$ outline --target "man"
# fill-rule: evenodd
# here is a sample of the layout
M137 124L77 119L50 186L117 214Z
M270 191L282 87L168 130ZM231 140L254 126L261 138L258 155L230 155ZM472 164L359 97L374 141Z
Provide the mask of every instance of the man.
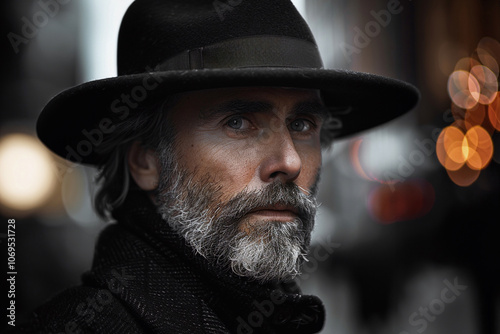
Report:
M97 244L92 269L84 275L82 285L65 291L37 310L23 332L84 333L315 333L322 329L325 311L318 297L303 295L293 282L307 253L316 209L315 197L321 164L321 150L333 140L381 124L411 109L417 101L418 93L414 87L396 80L347 71L323 69L315 42L306 24L288 0L267 1L257 0L226 3L200 0L136 0L126 13L121 26L118 48L118 77L83 84L63 92L50 101L41 114L37 126L39 138L54 152L70 161L95 165L101 170L101 189L96 198L96 209L104 216L111 216L116 222L103 231Z

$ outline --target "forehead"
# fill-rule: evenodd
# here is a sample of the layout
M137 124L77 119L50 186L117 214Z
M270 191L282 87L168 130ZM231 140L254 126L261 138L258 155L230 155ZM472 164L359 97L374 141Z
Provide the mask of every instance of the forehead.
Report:
M277 109L281 109L285 111L290 110L299 103L307 101L322 104L322 102L319 90L277 87L240 87L236 88L222 88L202 90L185 92L178 95L177 102L175 106L168 115L174 119L183 118L202 114L209 111L213 108L231 101L237 100L242 101L253 101L264 102Z

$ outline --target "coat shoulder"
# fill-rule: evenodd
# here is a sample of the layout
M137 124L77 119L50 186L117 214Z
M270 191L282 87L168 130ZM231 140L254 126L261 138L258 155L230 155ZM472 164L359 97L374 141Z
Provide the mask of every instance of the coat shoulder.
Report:
M36 333L59 334L96 333L144 333L146 331L126 308L109 290L83 286L78 286L66 290L54 297L45 304L36 309L27 322L16 327L13 333Z

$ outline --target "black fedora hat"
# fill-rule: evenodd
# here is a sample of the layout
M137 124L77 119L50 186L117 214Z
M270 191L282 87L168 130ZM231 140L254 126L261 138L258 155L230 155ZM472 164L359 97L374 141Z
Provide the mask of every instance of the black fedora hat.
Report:
M320 90L324 101L339 122L333 136L341 138L384 123L412 109L419 99L418 90L410 84L397 80L370 74L338 69L324 69L315 41L308 26L289 0L230 0L226 1L200 0L136 0L129 8L123 19L118 39L118 76L85 83L69 89L55 96L44 108L38 119L37 133L43 143L61 157L81 163L98 164L105 158L98 155L92 145L98 145L102 137L111 134L114 127L113 120L143 110L143 106L177 92L211 88L263 86L307 88Z

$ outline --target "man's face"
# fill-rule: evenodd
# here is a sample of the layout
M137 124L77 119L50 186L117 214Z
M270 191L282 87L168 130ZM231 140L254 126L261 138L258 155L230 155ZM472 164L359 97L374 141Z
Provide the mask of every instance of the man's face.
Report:
M160 177L157 198L160 211L172 226L200 253L208 258L216 258L219 265L231 267L238 275L253 277L261 281L285 279L295 275L308 246L316 209L314 199L321 163L320 133L324 108L317 91L279 88L233 88L198 91L183 94L174 108L170 110L168 119L175 131L175 140L159 150Z

